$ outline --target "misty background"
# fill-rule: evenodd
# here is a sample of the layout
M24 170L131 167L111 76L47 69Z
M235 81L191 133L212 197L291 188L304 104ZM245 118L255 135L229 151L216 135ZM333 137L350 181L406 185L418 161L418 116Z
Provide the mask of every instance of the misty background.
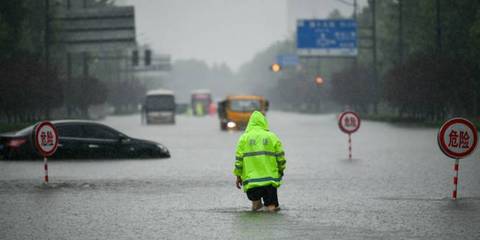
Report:
M217 0L196 1L184 0L175 1L165 0L156 1L140 0L123 0L115 2L121 5L135 5L138 42L144 44L158 53L171 54L173 61L173 68L171 74L143 75L142 78L149 82L152 88L159 87L164 87L175 90L179 101L188 102L190 92L195 89L210 89L217 100L229 94L252 94L265 95L275 84L275 75L268 72L270 65L274 63L277 52L266 50L287 41L292 42L295 38L296 19L305 18L326 18L334 11L348 16L352 15L353 6L337 0L264 0L260 1L250 0L245 1ZM359 0L359 6L365 5L366 1ZM294 48L289 51L294 53Z
M231 94L253 94L265 96L271 103L272 109L310 113L338 112L347 109L352 109L369 118L390 119L403 119L426 122L438 122L449 116L460 115L477 117L479 108L480 68L478 61L480 54L480 3L475 0L443 1L386 0L382 1L326 0L321 1L305 0L224 1L216 0L197 1L97 0L56 0L44 1L26 0L10 1L0 3L0 73L3 79L0 83L0 106L3 122L30 122L44 118L93 118L103 116L95 109L107 109L106 113L125 114L137 112L147 90L165 88L175 91L178 103L188 102L192 89L210 89L216 102ZM63 12L78 9L92 9L126 5L134 5L135 11L136 47L110 51L68 52L59 37L63 31L59 17ZM278 55L296 53L295 20L305 18L356 19L358 27L358 54L356 58L301 58L299 65L284 67L279 73L269 70ZM152 52L152 66L165 66L160 69L149 68L144 61L146 49ZM138 66L132 62L133 50L140 52ZM324 79L322 85L315 82L317 77ZM48 14L45 2L50 2ZM356 1L358 10L353 12Z

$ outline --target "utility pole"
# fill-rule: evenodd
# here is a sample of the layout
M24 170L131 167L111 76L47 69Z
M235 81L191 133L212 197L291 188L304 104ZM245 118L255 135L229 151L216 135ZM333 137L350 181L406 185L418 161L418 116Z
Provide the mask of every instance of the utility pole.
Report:
M403 58L403 51L404 46L403 37L403 0L398 0L398 39L399 63L402 64L403 64L404 59Z
M357 25L357 29L360 29L359 28L357 12L357 8L358 6L357 4L357 0L354 0L353 5L354 9L353 16L354 20ZM357 55L354 58L354 66L357 71L358 63L358 56L359 52L357 49ZM358 44L358 39L357 41L357 48L358 50L359 49ZM358 38L358 30L357 31L357 40Z
M353 7L354 5L354 11L353 16L355 21L357 22L357 8L358 4L357 6L357 0L354 0Z
M45 57L45 77L46 82L50 81L49 68L50 70L50 52L49 48L50 36L50 22L49 24L50 18L49 13L49 9L50 3L49 5L49 0L45 0L44 2L45 6L45 30L44 37ZM48 103L50 101L47 101L45 112L47 120L48 119L50 118L50 107Z
M441 15L440 10L441 12L440 5L440 0L436 0L436 42L437 52L439 55L442 51L442 34L441 19Z
M89 77L89 57L88 52L83 51L85 52L82 53L83 57L83 76L81 84L81 90L82 94L88 94L86 90L87 90L87 80ZM88 111L87 98L89 98L84 96L82 97L81 98L81 113L83 118L88 118Z
M89 75L89 68L88 63L89 59L89 55L87 51L83 51L82 53L83 61L83 76L81 84L80 83L82 94L86 94L87 92L87 87ZM81 104L81 111L82 117L87 119L88 117L88 108L87 99L86 97L82 97ZM87 0L83 0L83 8L86 9L87 7Z
M81 84L81 90L82 94L88 94L86 93L87 85L87 81L89 77L89 56L88 52L84 51L82 52L83 62L83 76ZM86 97L81 97L81 114L83 118L88 118L88 107ZM87 1L83 0L83 8L86 9L87 7Z
M379 94L378 93L379 89L378 84L378 77L377 60L377 56L376 35L376 0L370 0L372 19L372 45L373 77L373 92L374 114L378 113L378 98Z
M66 71L67 75L66 78L67 83L66 84L67 93L71 93L72 89L72 53L71 53L67 51L66 56L67 65L66 66L67 70ZM72 108L70 100L67 100L67 98L65 99L65 103L67 110L67 116L70 117L72 116ZM68 0L66 2L66 9L69 11L71 8L71 2L72 1Z
M67 52L67 83L66 85L67 93L71 93L72 89L72 54L69 52ZM72 108L71 103L68 99L66 102L67 112L67 116L70 117L72 116Z

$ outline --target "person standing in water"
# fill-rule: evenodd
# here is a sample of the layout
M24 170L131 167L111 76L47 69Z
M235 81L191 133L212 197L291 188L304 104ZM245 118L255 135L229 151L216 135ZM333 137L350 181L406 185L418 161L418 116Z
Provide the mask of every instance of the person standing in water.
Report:
M252 201L252 210L256 211L262 208L262 200L264 205L268 211L276 211L280 209L278 200L277 191L281 184L286 164L285 156L281 141L273 132L269 131L267 120L261 112L255 111L251 116L245 131L240 137L236 149L236 156L235 167L233 172L236 177L236 186L239 190L243 185L243 189L246 193L249 200Z

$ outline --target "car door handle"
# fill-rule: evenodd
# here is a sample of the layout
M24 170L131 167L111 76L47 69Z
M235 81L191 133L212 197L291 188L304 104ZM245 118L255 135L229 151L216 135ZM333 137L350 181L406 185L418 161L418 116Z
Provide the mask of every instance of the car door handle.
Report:
M99 148L99 145L95 144L89 144L88 147L91 148Z

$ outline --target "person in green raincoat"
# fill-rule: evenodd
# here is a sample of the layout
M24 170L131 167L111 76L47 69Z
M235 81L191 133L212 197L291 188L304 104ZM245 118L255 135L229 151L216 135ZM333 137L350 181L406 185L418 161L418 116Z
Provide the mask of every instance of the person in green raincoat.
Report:
M277 189L282 183L282 179L286 165L286 161L284 152L281 141L273 132L269 131L267 120L261 112L255 110L250 118L246 129L239 139L236 149L236 156L235 167L233 172L236 177L236 186L239 190L243 185L243 190L246 192L248 199L252 201L252 210L255 211L263 207L261 200L268 211L274 211L279 210L279 206L277 194Z

